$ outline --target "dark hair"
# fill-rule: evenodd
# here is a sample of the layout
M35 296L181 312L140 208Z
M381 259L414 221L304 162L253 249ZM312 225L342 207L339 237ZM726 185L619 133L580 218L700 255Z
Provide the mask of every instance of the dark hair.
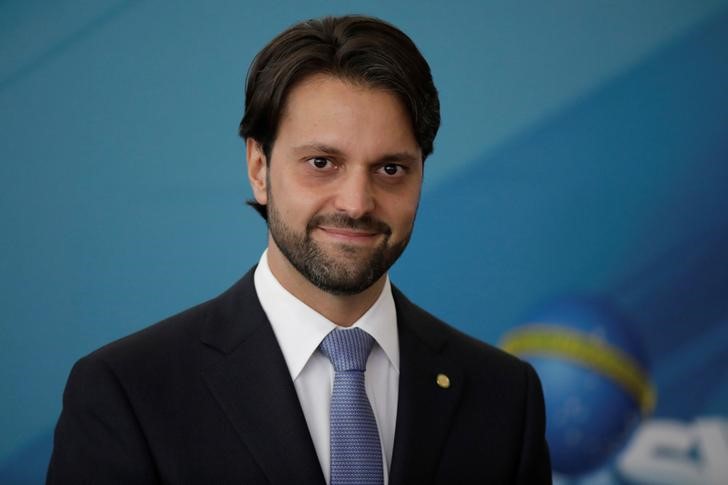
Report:
M433 142L440 124L439 101L428 64L410 38L394 26L377 18L355 15L306 20L294 25L277 36L256 55L249 69L246 82L245 112L239 127L239 135L245 139L252 137L260 144L268 164L287 96L294 85L311 75L323 73L369 86L387 90L399 97L410 116L415 138L422 152L423 160L433 152ZM250 204L266 217L266 208L251 200Z

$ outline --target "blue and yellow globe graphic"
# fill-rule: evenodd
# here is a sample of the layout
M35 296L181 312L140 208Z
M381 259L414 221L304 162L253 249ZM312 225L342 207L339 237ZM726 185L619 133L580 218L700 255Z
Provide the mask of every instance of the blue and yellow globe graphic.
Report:
M609 303L598 298L560 298L536 309L526 323L513 329L502 338L501 347L531 363L538 372L543 385L547 417L547 435L554 471L569 476L581 475L602 466L620 450L641 419L654 409L656 394L649 380L647 360L639 338L632 333L628 320Z

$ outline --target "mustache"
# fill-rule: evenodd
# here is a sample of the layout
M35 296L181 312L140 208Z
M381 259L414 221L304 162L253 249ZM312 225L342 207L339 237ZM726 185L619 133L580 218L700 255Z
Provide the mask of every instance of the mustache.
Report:
M360 218L356 219L346 215L337 213L333 214L320 214L313 217L307 225L307 232L311 232L316 227L320 225L379 233L389 236L392 231L389 225L380 220L369 215L365 215Z

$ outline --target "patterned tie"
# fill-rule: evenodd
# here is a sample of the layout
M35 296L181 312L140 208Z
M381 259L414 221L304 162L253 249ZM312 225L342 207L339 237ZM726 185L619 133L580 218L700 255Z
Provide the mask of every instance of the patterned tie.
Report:
M370 335L357 327L349 330L335 329L324 338L320 346L321 351L329 358L335 370L335 374L330 409L330 485L383 485L383 476L381 448L377 426L372 409L366 394L364 379L367 358L375 341Z

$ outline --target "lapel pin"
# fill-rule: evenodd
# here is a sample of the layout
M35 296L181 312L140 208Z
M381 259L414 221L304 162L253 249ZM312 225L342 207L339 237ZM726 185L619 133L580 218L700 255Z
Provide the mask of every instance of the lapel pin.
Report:
M441 373L436 376L436 383L439 387L443 389L447 389L450 387L451 383L449 377L445 374Z

